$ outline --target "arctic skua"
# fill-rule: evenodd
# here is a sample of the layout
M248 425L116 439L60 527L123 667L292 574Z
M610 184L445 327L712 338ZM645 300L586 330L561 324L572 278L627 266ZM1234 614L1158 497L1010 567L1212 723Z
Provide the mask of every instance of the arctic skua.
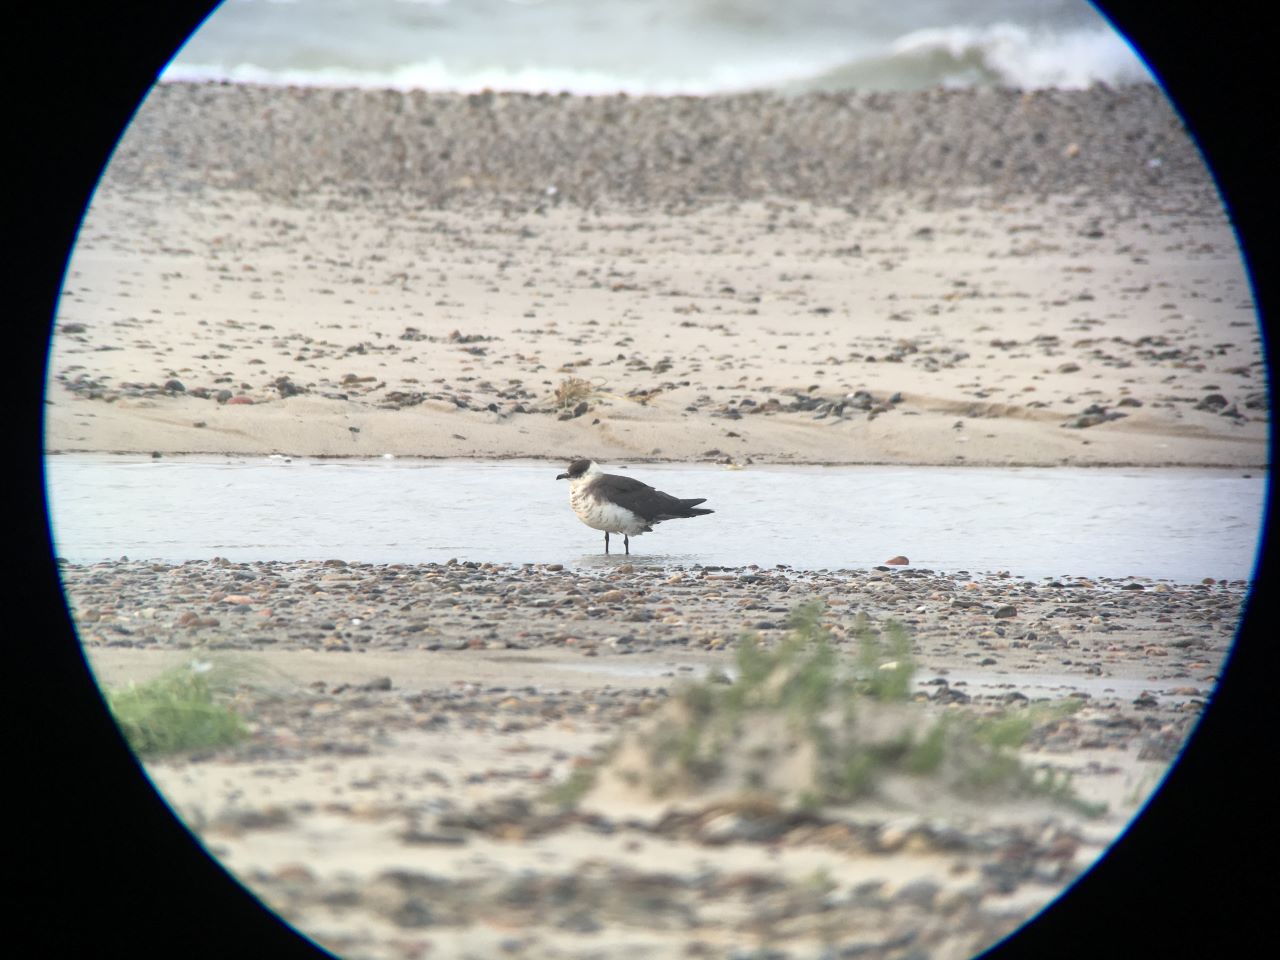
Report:
M570 505L584 524L605 533L605 553L609 552L610 533L623 534L625 552L629 555L629 537L651 531L653 525L670 519L700 516L715 511L698 507L706 498L682 499L664 493L631 477L605 473L590 459L577 459L570 464L567 472L558 475L557 479L568 479L570 483Z

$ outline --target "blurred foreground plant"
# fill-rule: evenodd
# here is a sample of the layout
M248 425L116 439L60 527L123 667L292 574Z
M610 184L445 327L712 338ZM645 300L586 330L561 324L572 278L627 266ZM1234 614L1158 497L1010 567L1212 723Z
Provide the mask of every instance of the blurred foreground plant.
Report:
M213 689L200 664L172 670L140 684L131 683L122 689L105 691L107 704L132 749L143 757L228 745L238 741L248 734L243 720L234 710L216 700Z
M824 621L824 604L813 600L791 610L787 634L770 648L751 632L740 637L733 681L721 673L679 688L669 701L618 740L599 772L625 787L659 798L683 796L754 796L803 807L849 803L873 797L888 803L911 804L913 797L941 792L973 800L1036 796L1066 803L1087 814L1102 812L1081 801L1071 789L1068 774L1029 771L1015 753L1037 726L1074 708L1070 704L1047 711L1029 708L981 716L961 710L938 708L913 693L914 662L909 635L901 624L891 621L877 629L861 614L854 624L855 657L841 656ZM588 792L595 781L579 771L559 799L571 803Z

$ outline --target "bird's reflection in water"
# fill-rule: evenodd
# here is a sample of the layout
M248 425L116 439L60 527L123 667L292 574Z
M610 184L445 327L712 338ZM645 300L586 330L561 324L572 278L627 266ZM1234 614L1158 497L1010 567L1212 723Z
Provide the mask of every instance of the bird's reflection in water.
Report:
M700 565L705 565L707 558L693 554L641 554L634 551L629 555L619 553L603 554L585 554L579 557L574 565L579 569L602 570L615 569L624 565L630 565L637 570L665 570L679 568L689 568Z

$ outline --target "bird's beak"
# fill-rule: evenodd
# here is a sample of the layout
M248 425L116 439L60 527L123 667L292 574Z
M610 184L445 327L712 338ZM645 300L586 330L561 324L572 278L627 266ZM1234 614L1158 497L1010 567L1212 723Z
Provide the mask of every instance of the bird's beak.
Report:
M562 479L566 479L569 477L568 473L561 473L555 478L558 480Z

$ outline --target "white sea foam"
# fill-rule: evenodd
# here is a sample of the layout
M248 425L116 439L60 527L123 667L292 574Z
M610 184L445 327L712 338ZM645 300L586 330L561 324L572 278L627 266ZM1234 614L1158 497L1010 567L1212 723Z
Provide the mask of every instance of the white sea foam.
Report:
M914 31L896 40L890 48L894 57L922 59L933 57L954 62L950 72L944 62L939 64L944 85L969 86L974 80L974 70L993 77L1003 85L1022 88L1085 88L1096 82L1118 84L1147 81L1150 77L1142 61L1123 37L1108 28L1076 30L1062 33L1030 30L1013 24L1001 23L984 28L952 27Z
M498 91L535 93L564 91L580 95L606 95L620 93L639 96L711 95L792 86L837 64L828 61L815 68L814 61L799 58L752 65L716 64L684 76L613 73L586 68L533 66L517 68L499 66L458 69L438 59L398 66L385 70L364 70L346 67L329 67L314 69L269 68L245 62L231 66L174 62L162 73L161 81L202 82L206 81L318 87L345 87L458 92Z
M531 4L505 0L360 0L303 0L287 3L229 3L217 9L164 73L162 79L472 92L482 90L592 94L704 95L758 89L899 89L990 84L1027 88L1087 86L1098 81L1115 85L1149 80L1147 70L1127 42L1082 0L933 0L884 4L878 0L782 0L571 0Z

